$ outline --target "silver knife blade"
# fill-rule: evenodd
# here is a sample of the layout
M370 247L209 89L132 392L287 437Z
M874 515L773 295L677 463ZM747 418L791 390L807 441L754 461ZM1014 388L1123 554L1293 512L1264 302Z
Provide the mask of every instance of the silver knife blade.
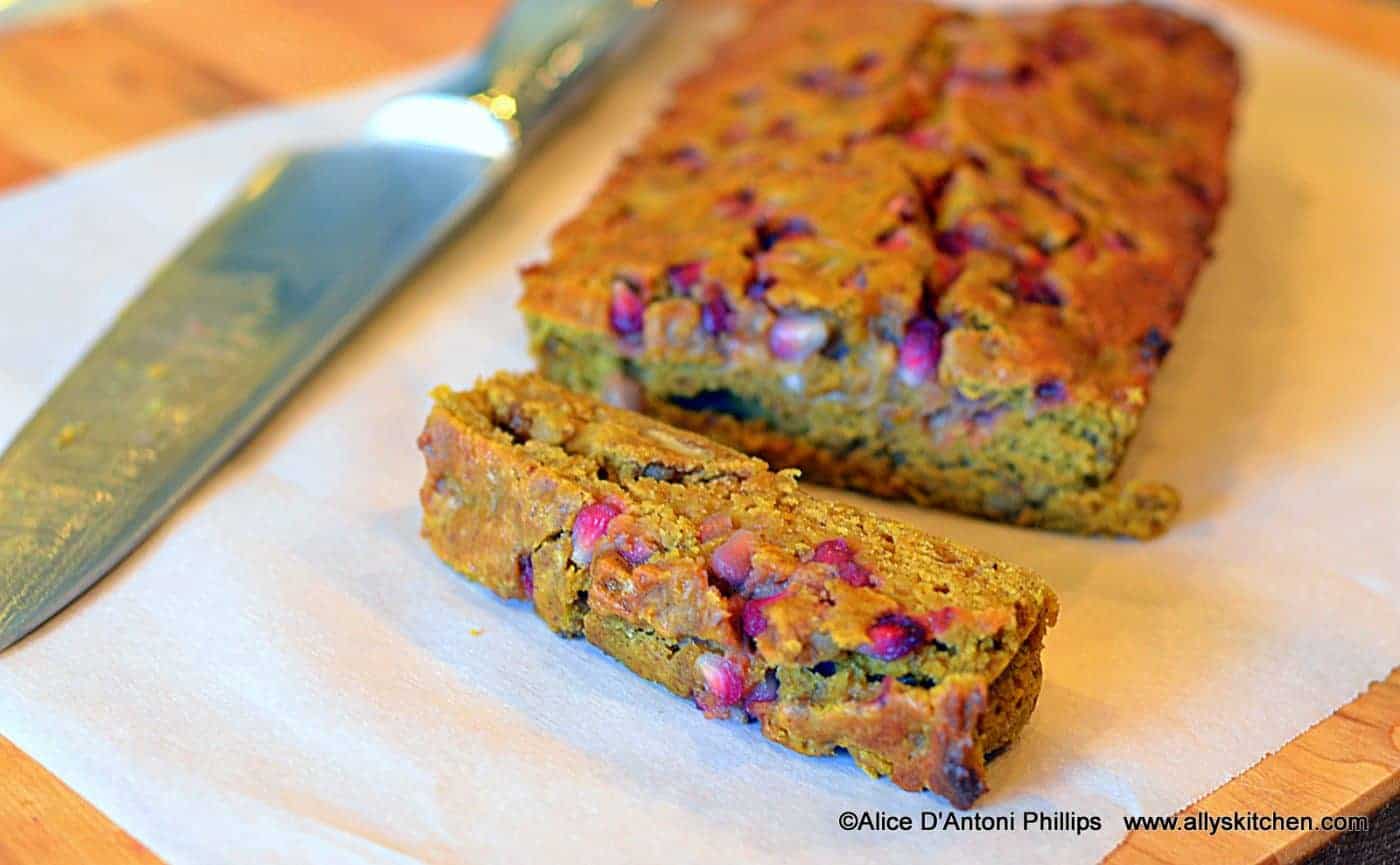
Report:
M278 158L257 172L234 201L158 274L30 419L0 458L0 651L10 646L88 589L139 544L187 493L248 437L288 393L457 225L479 208L509 174L522 150L587 91L601 61L639 34L650 4L633 0L526 0L515 7L474 65L429 91L395 99L375 113L361 142Z

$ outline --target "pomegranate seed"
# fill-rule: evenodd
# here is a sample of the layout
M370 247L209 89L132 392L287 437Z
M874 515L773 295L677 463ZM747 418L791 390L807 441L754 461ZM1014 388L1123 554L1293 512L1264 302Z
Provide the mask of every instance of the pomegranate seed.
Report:
M797 136L797 126L795 120L790 116L785 116L772 122L766 130L765 134L770 137L782 140L795 140Z
M732 329L733 311L726 300L722 290L717 284L710 288L709 296L701 308L701 321L703 329L708 333L716 336L728 332Z
M972 424L977 427L987 427L993 425L1002 412L1002 409L978 409L972 413L969 419Z
M950 84L974 86L997 86L1012 82L1019 83L1015 78L1020 67L1010 70L1000 67L984 67L960 66L952 69L948 74L947 79Z
M1068 27L1058 27L1051 32L1047 41L1046 52L1049 58L1053 63L1062 64L1085 57L1091 53L1092 47L1086 38L1079 32Z
M963 268L962 263L953 261L945 257L939 257L934 260L932 270L928 278L928 284L932 289L935 296L940 294L962 274ZM930 305L927 309L932 310Z
M863 81L853 78L846 78L841 80L833 91L838 95L845 98L855 98L865 95L869 90L868 85Z
M747 636L755 637L763 633L767 628L767 620L762 610L761 603L757 601L749 601L744 605L742 613L742 623L744 632Z
M615 548L624 560L633 566L642 564L651 558L655 553L655 549L647 539L630 533L619 537L615 540Z
M755 276L749 283L746 288L746 296L752 299L758 300L763 298L769 288L776 283L776 278L770 275L759 272L756 272Z
M743 122L733 124L723 131L719 137L720 143L727 145L735 145L745 140L750 134L750 130Z
M1017 276L1016 285L1016 293L1018 298L1025 302L1058 307L1063 306L1063 301L1058 292L1048 280L1041 276L1024 273Z
M710 558L710 568L713 574L731 590L739 590L751 574L751 560L755 547L757 538L753 532L741 529L735 532L712 552Z
M591 561L593 552L598 542L605 533L610 522L621 512L620 508L609 502L596 502L582 508L576 516L572 531L573 548L570 559L579 566L587 566Z
M924 627L914 620L904 615L891 613L881 616L867 632L870 643L868 648L862 649L863 653L884 661L892 661L905 656L925 643L926 635Z
M836 565L852 560L854 554L846 540L839 538L821 542L813 551L812 561L828 564Z
M912 222L917 216L917 205L914 196L907 194L900 194L892 198L887 204L885 210L894 215L904 222Z
M854 59L849 66L849 71L855 74L861 74L873 70L881 64L882 58L879 53L872 51L867 51Z
M757 200L755 192L749 188L742 188L719 199L716 206L722 216L729 218L746 218L752 214Z
M1023 227L1020 218L1015 214L1007 210L1001 209L997 209L993 210L993 216L1002 227L1011 233L1020 233Z
M781 592L766 598L757 598L746 601L743 607L741 616L744 633L750 637L756 637L767 630L768 623L764 609L785 596L787 592Z
M668 163L680 166L693 171L698 171L704 169L708 163L703 153L697 148L693 146L683 146L666 154L664 158Z
M1052 197L1057 194L1055 182L1049 170L1036 166L1028 165L1023 168L1022 173L1023 180L1033 188Z
M935 247L944 254L957 257L962 255L975 246L971 237L966 231L960 229L953 229L939 232L935 238Z
M698 538L703 543L728 533L732 531L734 526L732 518L729 514L720 512L709 515L698 526Z
M780 360L800 362L821 349L829 337L828 325L823 318L816 314L798 313L789 313L781 316L773 323L769 335L769 347L773 355Z
M638 333L643 329L645 304L642 299L639 286L626 278L615 279L612 285L612 298L609 313L611 326L616 333L625 336Z
M907 385L912 387L920 384L936 371L941 355L944 327L937 319L921 317L910 320L898 352L898 368L900 379Z
M935 128L925 127L907 132L903 137L904 142L912 147L922 150L931 150L940 148L944 145L946 137L942 130Z
M950 606L938 609L921 617L927 634L936 637L946 632L959 617L959 608Z
M900 227L884 231L876 238L879 248L889 251L901 251L909 249L913 243L907 229Z
M1018 245L1013 252L1020 267L1027 270L1042 270L1049 264L1049 259L1042 251L1026 245Z
M1172 177L1195 202L1205 207L1212 207L1215 202L1214 194L1205 182L1183 171L1174 171Z
M701 678L708 695L721 707L727 707L739 704L744 698L744 685L743 678L737 666L729 659L713 654L705 654L696 658L695 667Z
M1114 250L1131 252L1137 251L1139 247L1134 237L1127 233L1122 231L1114 231L1109 234L1105 241L1105 245Z
M667 284L673 293L684 296L690 296L692 289L701 281L703 265L701 261L691 261L669 267L666 271Z
M1168 339L1154 326L1149 329L1140 342L1140 353L1144 360L1161 362L1172 348L1172 342Z
M812 561L828 564L835 568L839 577L850 585L858 587L871 585L869 570L854 560L854 553L847 542L839 538L821 542L813 552Z
M837 81L837 73L835 69L829 66L823 66L803 71L797 77L797 84L805 89L820 90L831 87Z
M1037 398L1043 402L1050 403L1062 402L1068 396L1066 385L1058 379L1050 379L1039 382L1036 386L1034 391Z
M874 585L870 577L870 570L853 561L838 566L838 575L845 582L854 587L866 587Z
M760 251L768 251L780 241L794 237L815 235L815 230L811 223L805 219L798 217L793 217L781 221L763 220L755 228L758 246Z
M779 682L776 674L770 669L763 679L750 689L744 700L744 709L753 715L754 705L776 701L779 695Z

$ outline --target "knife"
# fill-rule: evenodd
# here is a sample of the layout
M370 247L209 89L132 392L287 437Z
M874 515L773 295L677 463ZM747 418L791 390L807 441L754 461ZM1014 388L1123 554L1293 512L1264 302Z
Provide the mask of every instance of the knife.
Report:
M0 651L12 645L88 589L142 541L192 488L244 442L301 380L458 225L481 208L533 146L595 87L602 69L637 40L657 16L654 0L519 0L475 60L434 87L393 99L372 114L359 139L336 147L286 154L260 167L229 205L159 272L31 418L0 457Z

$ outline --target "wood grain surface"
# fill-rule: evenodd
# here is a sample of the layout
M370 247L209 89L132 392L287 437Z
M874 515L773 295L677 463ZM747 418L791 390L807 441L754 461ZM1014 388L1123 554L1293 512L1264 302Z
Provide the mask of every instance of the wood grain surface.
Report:
M19 187L149 138L251 106L303 99L463 52L482 39L506 0L147 0L108 7L0 34L0 190ZM1194 806L1217 815L1242 810L1303 815L1364 814L1400 797L1400 670ZM0 865L50 865L54 863L155 863L159 859L0 735ZM1137 832L1130 836L1104 861L1109 865L1233 865L1298 862L1329 840L1332 832L1204 833ZM1400 4L1384 0L1227 0L1309 31L1400 70Z
M1217 817L1252 811L1260 814L1319 818L1326 815L1370 815L1400 796L1400 668L1394 669L1386 680L1374 683L1366 692L1223 786L1182 811L1181 815L1206 812ZM1310 831L1237 831L1214 834L1173 831L1135 831L1104 860L1104 865L1267 865L1302 862L1339 833L1315 828Z
M70 865L74 863L112 863L116 865L149 865L160 861L157 857L7 740L0 736L0 865Z

